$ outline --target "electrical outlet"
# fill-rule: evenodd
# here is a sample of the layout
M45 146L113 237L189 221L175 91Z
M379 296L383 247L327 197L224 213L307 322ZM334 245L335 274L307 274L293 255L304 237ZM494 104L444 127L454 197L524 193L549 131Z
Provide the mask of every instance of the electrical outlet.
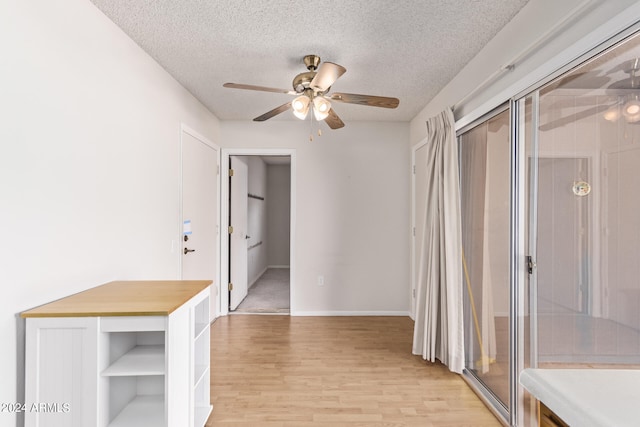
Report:
M323 275L319 275L317 278L317 282L318 286L324 286L324 277Z

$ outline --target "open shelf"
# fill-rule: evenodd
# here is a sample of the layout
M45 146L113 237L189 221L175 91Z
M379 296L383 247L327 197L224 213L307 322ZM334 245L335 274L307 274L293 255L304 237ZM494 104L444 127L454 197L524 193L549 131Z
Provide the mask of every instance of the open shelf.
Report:
M161 426L165 425L165 408L164 395L149 395L145 396L138 396L129 403L115 418L107 427L128 427L151 426Z
M197 339L206 331L208 331L208 328L209 324L207 323L195 323L194 328L195 333L195 337L193 338Z
M193 313L194 339L196 339L204 332L208 329L210 323L209 314L209 304L210 306L209 298L206 298L201 301L195 305Z
M165 350L164 345L139 345L134 347L114 362L102 372L102 376L124 376L165 375Z
M213 407L211 405L207 406L195 406L194 417L194 426L204 426L206 422L212 411Z
M209 366L207 365L195 365L194 368L194 387L196 387L204 377L205 375L209 373Z
M192 346L193 368L192 398L194 411L193 413L194 427L200 427L204 426L212 410L210 402L210 385L209 381L210 369L210 331L209 314L210 300L207 296L195 305L192 318L194 335Z

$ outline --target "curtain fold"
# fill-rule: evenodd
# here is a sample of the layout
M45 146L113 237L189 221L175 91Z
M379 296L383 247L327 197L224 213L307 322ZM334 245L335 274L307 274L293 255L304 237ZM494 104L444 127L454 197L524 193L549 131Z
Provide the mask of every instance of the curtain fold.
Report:
M427 142L426 147L428 151L425 203L424 224L422 236L416 236L419 240L419 257L414 335L413 340L413 353L433 362L437 359L449 367L450 371L461 373L464 367L464 348L462 291L461 220L458 158L458 151L452 110L448 109L427 121Z

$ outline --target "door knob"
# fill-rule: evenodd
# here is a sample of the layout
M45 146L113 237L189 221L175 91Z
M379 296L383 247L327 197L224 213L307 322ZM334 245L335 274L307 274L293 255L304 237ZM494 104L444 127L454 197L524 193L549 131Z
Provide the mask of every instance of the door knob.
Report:
M193 252L196 250L194 249L189 249L185 247L183 252L185 255L191 252Z

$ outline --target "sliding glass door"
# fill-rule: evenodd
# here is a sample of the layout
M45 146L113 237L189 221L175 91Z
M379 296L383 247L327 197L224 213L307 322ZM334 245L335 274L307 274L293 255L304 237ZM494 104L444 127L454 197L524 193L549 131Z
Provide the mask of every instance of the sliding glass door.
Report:
M526 143L535 144L528 157L531 199L536 201L530 212L535 226L531 239L536 241L535 303L536 324L534 339L538 366L561 366L584 367L602 366L617 367L640 364L640 291L638 254L640 249L640 193L636 192L640 184L640 36L628 39L531 94L526 115L538 118L538 124Z
M486 396L503 417L507 418L510 405L510 350L510 315L510 261L509 257L510 239L510 121L509 110L505 107L461 134L459 141L463 251L465 342L467 374L487 392Z
M640 265L640 222L637 217L640 210L640 104L640 35L625 39L518 101L519 121L522 125L519 144L524 148L521 161L524 168L525 210L528 240L527 255L531 256L531 269L522 282L529 285L522 311L529 335L521 337L532 366L541 368L626 369L640 367ZM531 415L517 425L535 425L535 408L522 393L522 413Z
M595 369L640 369L640 220L640 35L629 36L540 87L459 130L461 208L462 212L466 378L504 421L513 426L537 426L537 404L518 384L519 373L526 367Z

